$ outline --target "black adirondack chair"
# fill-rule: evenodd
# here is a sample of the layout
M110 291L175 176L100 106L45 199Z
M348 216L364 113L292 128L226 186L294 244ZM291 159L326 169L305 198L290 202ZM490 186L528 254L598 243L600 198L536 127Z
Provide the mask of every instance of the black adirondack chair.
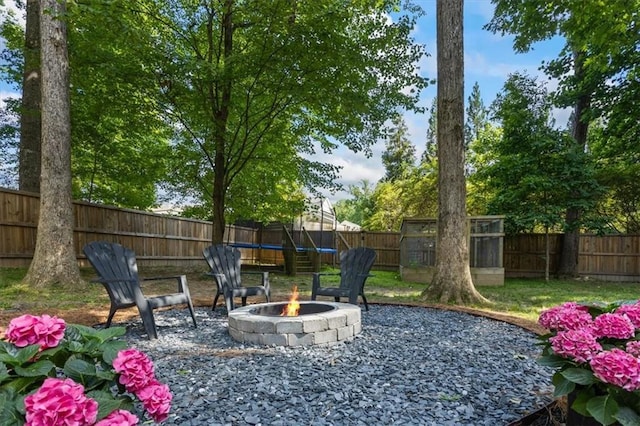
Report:
M317 295L326 296L332 296L336 302L340 302L340 297L346 297L351 304L358 304L357 296L361 296L367 311L369 310L368 304L364 292L364 285L376 257L376 253L372 248L358 247L341 252L340 257L340 273L314 273L313 275L311 300L316 300ZM321 281L321 276L340 275L340 282L338 286L322 286Z
M83 247L83 251L99 277L93 281L103 284L109 295L111 304L106 327L110 327L114 315L117 310L137 306L146 332L150 339L157 339L157 333L153 310L162 307L184 304L188 306L195 328L197 326L192 303L185 275L165 277L141 278L139 276L134 252L116 243L99 241L89 243ZM174 278L177 282L177 293L152 297L145 297L139 282L155 280L170 280Z
M269 272L263 272L241 271L241 254L240 249L220 244L206 247L203 251L204 257L211 270L210 275L212 275L217 285L216 294L213 301L212 310L216 307L218 299L221 294L224 296L228 313L235 308L234 302L234 298L241 297L242 301L242 306L246 306L247 296L255 296L264 295L268 303L270 300L270 295ZM241 277L244 274L261 274L261 285L257 286L242 286Z

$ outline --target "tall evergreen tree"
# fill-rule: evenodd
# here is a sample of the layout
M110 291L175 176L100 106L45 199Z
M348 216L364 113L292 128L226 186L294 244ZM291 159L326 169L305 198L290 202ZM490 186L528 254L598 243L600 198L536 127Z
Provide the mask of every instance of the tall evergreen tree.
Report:
M432 101L429 111L428 125L426 137L426 142L425 149L421 157L421 163L430 163L437 158L437 96Z
M464 129L465 139L465 150L468 150L473 141L478 139L481 132L488 123L488 111L484 104L482 99L478 82L475 82L468 100L468 104L466 110L466 117Z
M405 178L415 166L416 157L415 156L415 147L408 138L408 129L401 115L397 114L393 119L393 127L389 136L386 142L386 149L382 156L382 162L386 171L382 181L391 182Z

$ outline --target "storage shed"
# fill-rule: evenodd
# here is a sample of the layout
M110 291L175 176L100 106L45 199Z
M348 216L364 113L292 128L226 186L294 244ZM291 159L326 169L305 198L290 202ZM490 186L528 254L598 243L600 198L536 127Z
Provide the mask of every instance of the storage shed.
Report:
M467 235L470 254L470 266L474 285L504 285L503 251L504 229L504 216L473 216L468 218ZM400 249L400 275L402 280L426 283L430 282L435 272L437 232L437 218L405 218L401 226Z

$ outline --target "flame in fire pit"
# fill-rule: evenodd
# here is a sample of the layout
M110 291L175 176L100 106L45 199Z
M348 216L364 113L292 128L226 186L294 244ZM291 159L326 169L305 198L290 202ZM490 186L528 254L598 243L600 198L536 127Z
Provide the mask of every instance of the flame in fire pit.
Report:
M291 298L289 299L289 303L284 307L280 316L298 316L300 308L300 304L298 300L298 295L299 295L298 291L297 286L294 285Z

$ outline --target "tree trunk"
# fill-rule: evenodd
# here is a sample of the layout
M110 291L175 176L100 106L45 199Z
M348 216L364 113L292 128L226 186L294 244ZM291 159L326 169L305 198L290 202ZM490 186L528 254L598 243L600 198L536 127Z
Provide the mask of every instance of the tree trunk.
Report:
M227 186L226 182L228 170L226 164L226 158L225 154L227 125L228 121L232 87L232 77L226 72L220 88L221 93L219 107L215 114L215 149L213 195L212 244L218 244L223 243L224 237L224 230L226 225L225 214L225 203ZM225 12L222 23L222 33L224 65L229 70L233 44L233 24L232 20L233 0L225 0Z
M469 253L467 240L466 193L464 171L464 123L463 0L438 0L437 5L437 133L438 167L438 226L435 274L432 283L423 293L425 298L444 303L453 302L457 304L487 302L475 289L472 280L469 263Z
M567 209L565 217L566 227L562 240L562 248L558 273L562 277L576 277L578 273L579 247L580 221L581 213L579 209L575 207L571 207ZM586 90L578 97L574 111L574 121L572 130L574 143L583 149L586 147L589 123L584 116L590 106L591 96ZM583 81L585 77L583 68L584 54L574 50L574 60L575 74L578 81Z
M33 286L41 287L53 284L60 284L68 286L78 286L83 282L80 276L74 247L73 230L74 219L71 192L71 168L69 78L69 66L66 40L65 9L65 2L57 0L42 0L40 13L42 54L41 58L43 87L42 98L42 175L37 238L34 256L24 281Z
M19 190L38 193L40 189L41 161L41 82L40 59L40 33L39 0L27 0L24 59L24 66L20 131L19 168Z
M550 242L549 227L545 225L545 282L549 282L550 276Z

